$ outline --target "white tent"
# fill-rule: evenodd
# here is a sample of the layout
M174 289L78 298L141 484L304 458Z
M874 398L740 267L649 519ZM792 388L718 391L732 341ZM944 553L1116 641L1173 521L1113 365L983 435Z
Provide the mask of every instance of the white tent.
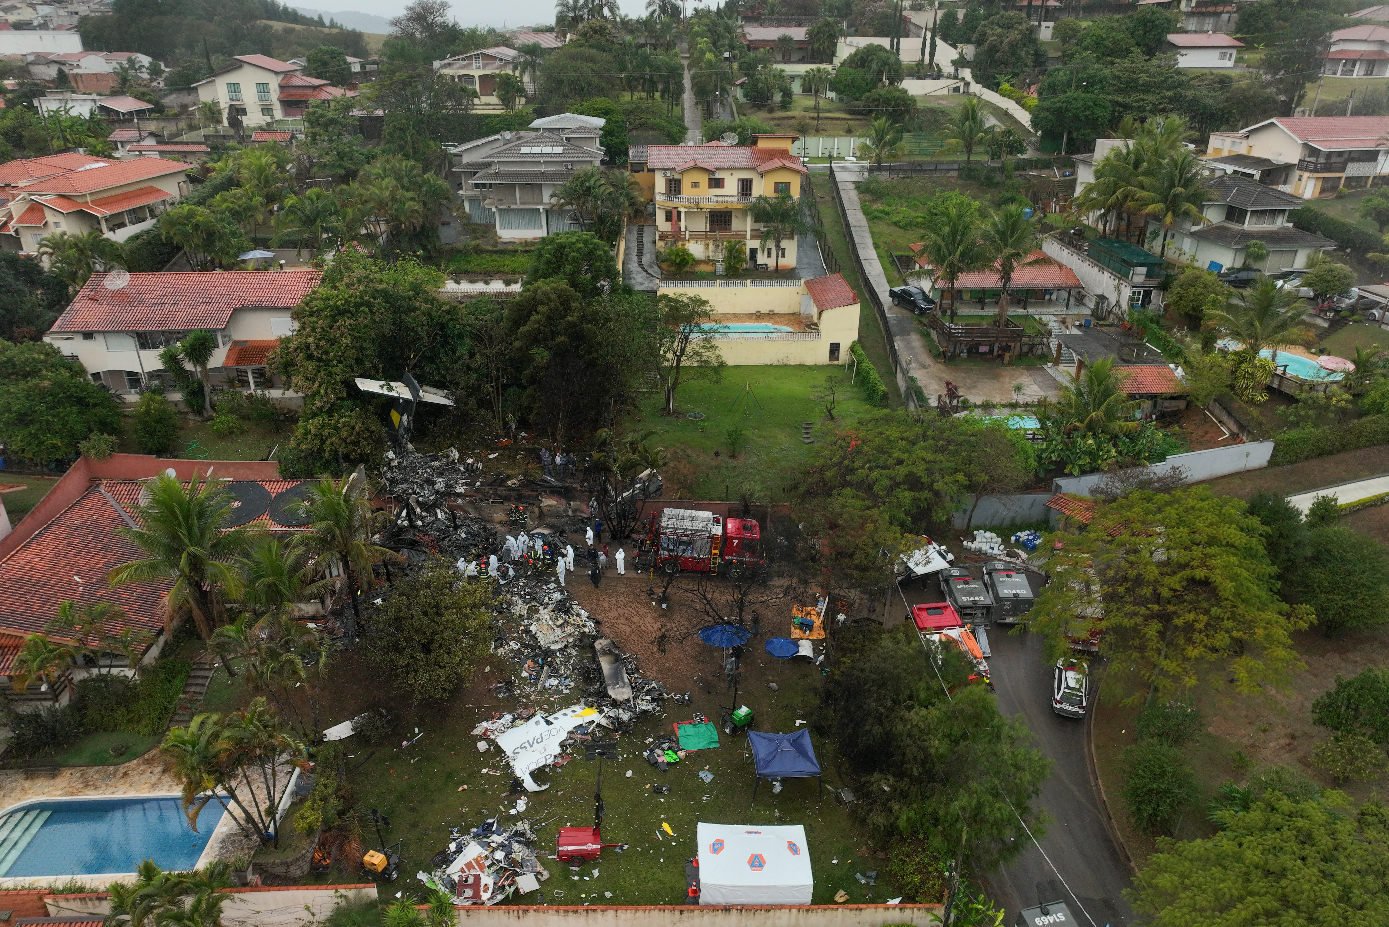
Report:
M804 828L800 826L758 826L699 823L697 828L700 889L700 905L809 905L812 899L813 879Z

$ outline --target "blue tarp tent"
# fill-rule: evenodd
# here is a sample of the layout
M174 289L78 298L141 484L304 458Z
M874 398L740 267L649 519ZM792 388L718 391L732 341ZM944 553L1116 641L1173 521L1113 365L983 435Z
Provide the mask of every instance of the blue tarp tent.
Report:
M756 776L753 799L763 778L774 779L809 777L817 777L817 786L821 784L821 768L815 757L808 729L802 729L788 734L768 733L749 731L747 736L753 752Z

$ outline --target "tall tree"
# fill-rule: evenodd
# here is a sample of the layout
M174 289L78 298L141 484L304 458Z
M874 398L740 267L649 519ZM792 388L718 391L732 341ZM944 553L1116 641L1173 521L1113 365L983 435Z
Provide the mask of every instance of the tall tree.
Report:
M120 533L142 551L144 558L114 568L109 577L112 586L136 583L173 582L168 597L169 607L176 612L188 609L202 637L209 638L224 614L225 602L240 590L240 578L234 563L250 544L250 535L244 527L227 528L234 500L225 487L194 476L185 487L177 478L163 473L148 484L148 501L136 509L138 527L121 529Z
M554 189L552 197L562 210L578 216L583 231L593 233L605 242L615 243L622 230L625 221L640 216L645 208L638 185L630 173L621 169L586 167L577 171L567 180Z
M832 75L829 68L821 66L815 66L807 69L802 76L802 89L811 93L813 97L816 116L815 128L818 133L820 126L820 99L828 90L832 79Z
M1056 403L1054 415L1061 420L1063 432L1068 435L1111 436L1131 433L1139 429L1140 423L1133 415L1138 403L1130 401L1124 392L1118 369L1113 358L1100 358L1072 377L1071 382L1065 385Z
M1311 623L1310 609L1285 605L1276 594L1276 573L1264 549L1261 527L1238 500L1215 495L1203 486L1165 492L1135 491L1099 507L1085 532L1069 537L1047 564L1054 581L1039 597L1029 623L1048 638L1054 651L1065 651L1067 633L1076 615L1102 608L1100 653L1147 685L1147 700L1177 698L1190 691L1204 672L1215 667L1240 693L1258 692L1263 685L1281 685L1300 665L1290 635Z
M774 243L776 270L780 271L781 246L784 241L808 233L810 229L802 211L800 202L787 192L773 197L763 195L756 198L748 207L754 222L762 226L759 238L764 245L770 240Z
M870 122L868 134L861 145L862 150L877 166L881 167L885 159L895 158L900 152L900 146L903 135L902 127L885 116L881 116Z
M620 276L611 248L595 235L585 232L565 232L548 236L542 239L534 254L524 282L527 287L541 280L557 279L563 281L571 288L586 298L594 298L617 290L621 286Z
M1163 159L1153 175L1151 183L1136 199L1144 214L1157 220L1162 233L1160 256L1164 258L1172 231L1180 221L1196 225L1202 224L1206 221L1201 207L1211 194L1204 182L1206 174L1203 162L1191 151L1181 150Z
M995 268L1000 278L1001 292L998 305L997 323L1000 327L1007 323L1010 289L1013 277L1018 268L1040 262L1045 259L1032 257L1037 248L1039 238L1035 219L1029 217L1025 206L1020 203L1013 203L993 209L984 219L979 232L987 265Z
M957 148L966 154L967 163L971 161L974 149L986 138L988 123L982 104L977 97L968 96L955 109L947 129L948 134L945 139L948 148Z
M40 334L47 331L69 299L69 289L58 276L45 269L41 263L12 251L0 251L0 339L17 342L37 340Z
M47 235L40 244L39 253L47 259L49 269L68 285L70 294L75 295L94 273L125 265L120 243L108 238L99 230L93 230L85 233L61 232Z
M1208 309L1207 314L1223 332L1239 341L1244 352L1255 356L1264 349L1270 349L1276 364L1277 349L1294 343L1302 339L1308 325L1303 321L1304 305L1296 290L1280 288L1275 280L1261 275L1246 289L1235 291L1225 309Z
M310 524L302 542L313 557L311 568L324 575L333 564L341 569L354 620L360 621L361 613L359 597L370 586L373 565L396 555L374 542L373 538L381 532L389 521L388 513L373 508L361 481L351 477L338 481L326 477L310 485L310 495L302 505ZM346 629L350 638L356 635L355 625Z
M110 391L90 379L81 365L65 359L55 345L39 342L16 344L0 341L0 441L16 459L44 464L77 456L79 443L96 434L120 435L121 421L119 404Z
M716 341L710 335L709 329L715 320L710 302L698 296L679 294L662 294L657 297L658 326L657 337L660 359L660 376L665 396L665 414L674 416L677 390L683 381L693 379L719 379L726 365Z
M956 302L955 285L962 274L979 268L986 259L980 229L980 220L977 203L961 196L950 200L943 211L924 227L922 254L934 270L944 298L948 300L951 324L956 320Z

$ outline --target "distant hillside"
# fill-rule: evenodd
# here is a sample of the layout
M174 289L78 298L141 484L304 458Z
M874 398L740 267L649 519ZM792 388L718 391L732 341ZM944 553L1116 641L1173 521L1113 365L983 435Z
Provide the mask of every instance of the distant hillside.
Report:
M304 57L312 48L322 45L335 45L343 49L347 54L362 57L380 54L386 36L360 32L356 30L345 31L315 26L294 26L264 20L261 24L267 26L274 32L272 56L285 60L292 57ZM359 48L354 44L358 36L364 44Z
M325 21L334 20L346 28L359 30L365 33L389 34L391 30L389 22L387 18L355 11L335 12L295 6L294 9L302 13L315 18L321 15Z

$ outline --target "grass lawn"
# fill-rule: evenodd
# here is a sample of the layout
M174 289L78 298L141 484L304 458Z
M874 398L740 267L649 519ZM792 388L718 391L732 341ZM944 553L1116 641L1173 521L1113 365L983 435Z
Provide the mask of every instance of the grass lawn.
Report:
M285 447L293 434L293 425L285 422L266 424L250 423L242 434L230 436L217 435L207 422L187 418L180 432L178 457L212 460L263 460L277 447Z
M886 276L893 285L904 284L905 278L896 270L891 254L910 254L909 245L922 241L923 232L918 223L920 213L927 201L938 192L949 191L959 192L979 202L983 208L988 208L1002 189L994 190L949 175L908 177L888 180L876 178L871 182L859 185L859 192L877 253Z
M23 484L25 489L4 493L0 498L12 524L15 524L32 510L57 481L59 476L20 475L9 471L0 471L0 485L11 484Z
M809 446L801 440L803 422L815 422L815 434L853 419L871 409L856 386L850 385L842 368L829 366L727 367L721 382L694 381L681 386L677 396L678 415L668 418L661 414L661 395L653 391L642 404L641 417L630 426L637 431L654 430L653 444L669 450L673 461L666 471L667 497L736 501L748 490L758 502L779 502L784 496L784 481L808 455ZM810 398L812 391L824 383L828 375L840 383L835 423L825 422L824 410ZM735 459L730 459L728 432L735 427L743 429L746 445ZM691 420L685 415L691 412L704 413L704 420ZM885 381L891 371L879 370Z
M1356 348L1370 349L1373 345L1383 349L1389 349L1389 332L1376 326L1354 322L1322 341L1319 345L1334 355L1346 358L1353 358Z
M868 120L862 116L855 116L848 112L846 104L821 98L819 128L816 128L815 106L810 95L795 95L790 110L783 110L778 107L768 109L746 102L739 103L739 114L749 116L769 125L782 132L793 132L813 137L842 137L859 135L866 130Z
M132 760L158 745L163 740L162 736L148 736L124 732L98 732L85 737L52 760L58 766L92 766L115 765ZM120 754L112 756L112 748L118 749Z
M1376 187L1371 190L1360 190L1348 192L1345 195L1310 201L1309 206L1341 220L1350 222L1378 235L1378 228L1375 223L1358 215L1357 210L1359 204L1369 192L1380 192L1380 188Z
M1303 101L1309 109L1315 104L1315 115L1323 117L1346 116L1346 103L1351 93L1355 93L1356 101L1353 107L1357 110L1365 94L1381 96L1389 85L1389 80L1381 78L1357 78L1324 77L1311 80L1307 85ZM1247 56L1242 55L1242 64L1246 67L1253 67ZM1360 115L1353 111L1351 115Z
M1383 446L1342 453L1293 464L1248 471L1204 483L1215 493L1246 499L1261 491L1295 494L1389 473L1389 456Z

